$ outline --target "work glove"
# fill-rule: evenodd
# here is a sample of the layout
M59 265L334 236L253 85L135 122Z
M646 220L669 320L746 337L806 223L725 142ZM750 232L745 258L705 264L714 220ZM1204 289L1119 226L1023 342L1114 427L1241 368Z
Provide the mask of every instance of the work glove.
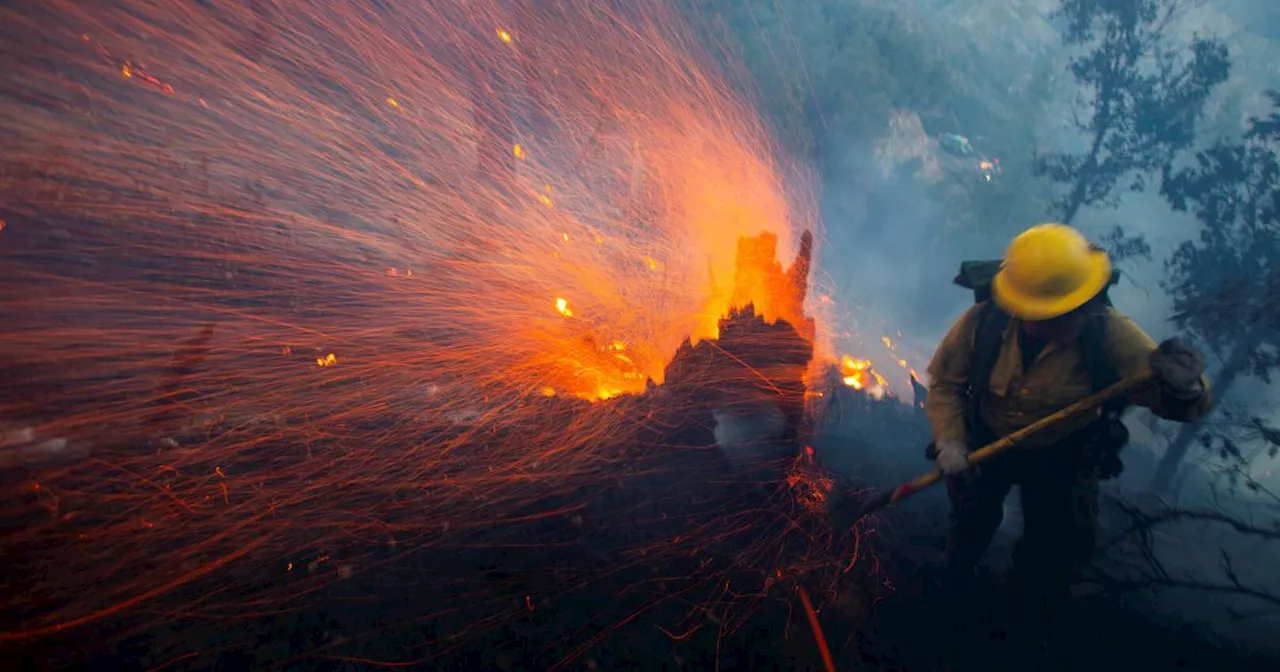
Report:
M953 439L945 439L936 442L936 450L935 463L944 476L950 477L963 472L969 467L968 450L965 442Z
M1205 367L1204 357L1199 351L1177 338L1171 338L1161 343L1149 356L1149 365L1157 381L1166 393L1175 398L1185 400L1195 399L1204 393L1204 388L1201 380Z

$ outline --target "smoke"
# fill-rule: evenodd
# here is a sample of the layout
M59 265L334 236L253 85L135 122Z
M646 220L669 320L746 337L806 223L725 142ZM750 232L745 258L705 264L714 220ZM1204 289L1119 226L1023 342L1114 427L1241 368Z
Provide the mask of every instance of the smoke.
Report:
M973 298L950 282L962 260L998 258L1016 231L1052 218L1040 182L1029 173L1031 152L1076 148L1082 136L1070 126L1072 104L1078 93L1065 69L1066 57L1046 13L1057 3L1030 0L953 3L919 0L894 7L915 38L912 48L946 62L948 78L958 86L935 108L895 99L876 130L825 127L818 158L824 167L821 209L827 230L819 264L841 309L836 333L850 350L882 366L883 354L874 351L879 334L901 331L916 356L912 364L921 370L942 334ZM1116 307L1133 318L1156 342L1179 334L1170 320L1171 302L1162 287L1166 260L1179 244L1198 235L1200 224L1187 214L1173 212L1158 193L1125 194L1118 208L1084 210L1075 224L1094 240L1121 225L1129 235L1141 235L1151 247L1150 258L1126 259L1118 264L1124 278L1111 294ZM1155 467L1177 425L1138 409L1128 418L1134 438L1126 453L1127 472L1104 489L1109 497L1148 508L1170 506L1219 511L1243 520L1274 520L1274 504L1241 489L1231 490L1209 453L1194 447L1175 502L1159 502L1146 493ZM1195 7L1181 18L1176 34L1211 33L1226 38L1237 59L1236 73L1217 95L1202 127L1202 143L1233 130L1246 116L1223 106L1234 97L1248 100L1277 81L1249 66L1264 53L1271 63L1280 52L1271 3L1237 0ZM1156 535L1158 560L1175 576L1230 584L1224 558L1233 558L1232 570L1247 584L1274 591L1273 571L1278 547L1221 524L1187 522L1163 526ZM1131 594L1129 603L1147 613L1207 625L1219 634L1254 643L1274 642L1275 618L1234 619L1232 611L1248 611L1249 599L1186 589ZM867 417L842 421L822 441L830 463L846 473L890 480L926 467L913 446L855 425ZM980 154L999 154L1006 168L999 185L964 184L963 163L942 151L935 141L940 133L967 134ZM1272 416L1275 397L1270 385L1254 380L1218 403ZM1252 473L1266 487L1280 487L1280 473L1264 455ZM1018 532L1021 516L1011 496L1002 534L1006 540ZM920 518L945 515L945 502L911 504ZM1112 506L1103 526L1115 534L1128 520ZM1221 365L1214 353L1209 352L1210 375ZM981 123L982 118L1004 122L1000 130ZM815 44L810 59L822 58L822 48ZM826 109L827 118L839 118L841 110ZM1026 81L1034 69L1040 81Z
M785 417L781 409L771 404L738 405L732 409L715 409L712 413L715 423L714 435L719 449L736 472L750 471L760 465L773 463L794 455L795 447L785 440Z
M829 227L824 262L842 299L847 301L859 320L873 321L877 318L912 333L935 328L947 312L961 304L967 298L960 289L950 296L936 290L948 287L960 260L939 245L949 226L947 214L934 186L921 179L923 168L918 158L899 165L876 166L876 148L852 144L833 157L824 190L823 213Z

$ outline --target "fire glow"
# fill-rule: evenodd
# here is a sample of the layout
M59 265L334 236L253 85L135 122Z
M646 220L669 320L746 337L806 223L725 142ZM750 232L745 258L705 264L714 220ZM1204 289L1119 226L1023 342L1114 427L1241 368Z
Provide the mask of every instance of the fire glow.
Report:
M847 355L841 358L840 366L842 381L846 386L859 390L884 389L888 382L878 373L873 370L869 360L859 360Z
M5 540L30 551L30 567L60 567L27 580L10 603L27 625L0 638L17 640L111 617L214 576L233 562L349 577L354 562L332 560L345 542L443 547L456 535L495 526L526 506L535 485L543 495L576 477L612 484L619 460L598 446L639 442L648 421L618 411L663 379L682 345L718 338L721 318L750 304L768 322L786 321L823 353L825 337L804 308L815 221L813 201L756 116L705 54L680 16L656 0L637 0L608 15L584 0L510 11L497 3L401 3L357 10L346 2L198 3L138 0L127 7L53 0L0 9L0 24L20 35L31 62L55 64L0 81L0 173L6 176L0 310L16 318L4 327L0 371L13 372L0 414L92 447L93 458L39 470L4 516L41 518ZM785 478L806 515L819 515L829 484L811 454ZM688 556L718 530L750 530L758 509L643 551L649 557ZM788 577L809 560L762 534L739 554ZM237 598L257 612L274 606L252 593L221 588L200 601L211 614ZM868 363L846 358L841 373L852 388L884 387ZM747 394L778 395L767 375L751 370L726 386Z
M112 438L87 460L42 476L38 496L62 517L73 501L86 531L35 525L15 539L66 570L41 579L44 601L27 614L35 630L99 617L179 585L249 552L286 554L303 532L311 539L385 537L385 524L324 513L405 492L488 481L488 498L504 497L499 474L547 472L560 479L592 468L591 448L602 436L621 441L627 431L615 414L595 412L551 428L528 398L606 400L664 382L664 368L684 341L716 338L721 317L750 303L769 321L788 320L810 341L821 341L777 258L791 258L814 223L812 197L785 184L799 183L750 106L736 96L674 11L647 0L608 17L587 1L512 11L493 3L408 3L357 11L345 3L179 3L139 0L128 7L56 1L0 9L0 25L43 38L21 45L37 62L57 64L0 82L0 124L8 211L0 306L20 321L4 334L3 365L20 372L2 411L58 436ZM414 526L486 524L423 495ZM523 432L524 442L478 461L464 459L479 432ZM148 585L108 577L109 568L134 559L149 566ZM270 436L307 447L296 454L255 452ZM406 417L389 429L376 417ZM91 596L74 587L100 585Z

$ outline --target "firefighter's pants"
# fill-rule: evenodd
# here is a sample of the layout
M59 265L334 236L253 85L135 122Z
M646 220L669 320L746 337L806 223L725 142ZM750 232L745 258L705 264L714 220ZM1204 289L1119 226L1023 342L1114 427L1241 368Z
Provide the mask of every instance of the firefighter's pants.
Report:
M1052 592L1065 591L1094 552L1098 513L1098 482L1096 476L1084 475L1079 467L1078 451L1069 446L1057 446L1000 456L981 466L976 474L959 476L948 481L948 491L951 507L949 536L947 546L947 570L954 576L971 575L975 566L991 542L1003 518L1003 504L1013 485L1019 485L1024 522L1023 534L1014 549L1014 574Z

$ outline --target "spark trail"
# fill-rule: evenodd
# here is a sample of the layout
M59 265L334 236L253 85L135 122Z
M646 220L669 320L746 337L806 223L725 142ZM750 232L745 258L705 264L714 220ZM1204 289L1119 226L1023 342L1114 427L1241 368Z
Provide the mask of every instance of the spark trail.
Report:
M54 0L0 8L0 135L6 139L0 162L0 340L5 382L0 422L85 447L81 459L26 463L4 502L5 549L21 549L5 640L51 633L179 593L172 615L221 614L226 605L270 610L272 592L249 580L190 596L188 586L237 562L284 573L325 567L326 550L353 543L420 548L526 516L572 516L573 503L553 513L520 514L523 506L576 482L603 482L625 467L611 447L641 441L649 426L625 403L586 403L637 394L658 383L681 341L715 338L723 315L750 302L768 319L804 324L802 310L774 297L766 282L734 292L738 239L768 231L788 257L812 222L813 205L763 127L677 13L656 1L531 3L170 2L84 3ZM749 525L743 511L728 526Z

